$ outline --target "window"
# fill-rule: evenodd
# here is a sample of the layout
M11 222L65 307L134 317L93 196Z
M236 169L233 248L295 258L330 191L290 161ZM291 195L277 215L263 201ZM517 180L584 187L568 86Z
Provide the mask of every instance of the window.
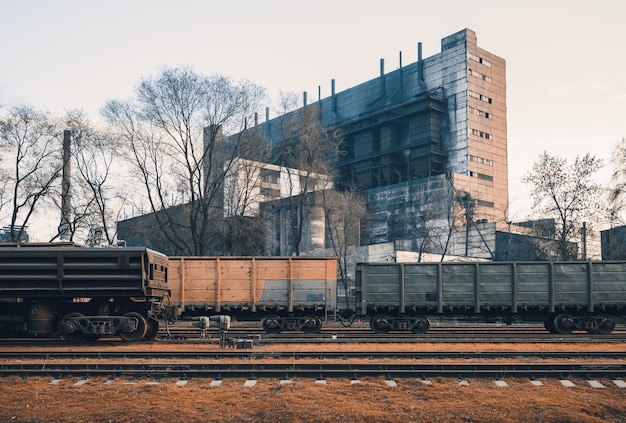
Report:
M492 103L492 99L488 97L470 90L468 90L468 94L469 96L480 100L490 104Z
M468 58L475 61L476 62L482 64L487 67L491 68L492 66L492 64L488 61L487 60L476 55L470 52L468 52Z
M493 176L480 173L472 171L469 171L469 176L475 178L482 180L493 182Z
M272 188L265 187L261 187L260 190L261 195L262 195L267 198L280 198L280 190Z
M468 74L477 78L485 81L491 83L491 78L488 76L474 70L470 69L468 69Z
M491 140L492 139L493 139L491 134L475 129L471 129L471 133L472 135L487 139Z
M493 166L493 161L491 160L476 156L470 155L470 161L471 161L489 166Z
M279 183L280 173L279 171L268 169L262 168L261 171L261 181L270 183L275 184Z
M491 113L483 111L479 109L474 108L470 106L468 106L468 109L470 113L475 114L481 117L483 117L487 119L492 119Z

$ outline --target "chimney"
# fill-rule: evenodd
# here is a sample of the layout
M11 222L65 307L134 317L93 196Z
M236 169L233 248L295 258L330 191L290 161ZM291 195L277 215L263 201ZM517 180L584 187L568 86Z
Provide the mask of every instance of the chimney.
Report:
M72 229L69 223L71 216L71 194L70 190L71 172L71 130L64 130L63 135L63 151L62 158L63 162L62 175L61 210L61 220L59 226L59 236L61 241L69 241L72 237Z

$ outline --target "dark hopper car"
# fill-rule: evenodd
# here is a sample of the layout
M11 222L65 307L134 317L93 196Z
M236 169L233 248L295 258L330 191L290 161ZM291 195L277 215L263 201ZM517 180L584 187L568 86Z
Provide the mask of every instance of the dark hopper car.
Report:
M158 331L158 322L156 318L161 309L163 298L169 294L167 283L167 256L146 248L87 248L68 243L64 244L3 244L0 248L0 332L13 335L46 336L58 334L69 341L94 340L104 336L117 336L129 341L153 339Z

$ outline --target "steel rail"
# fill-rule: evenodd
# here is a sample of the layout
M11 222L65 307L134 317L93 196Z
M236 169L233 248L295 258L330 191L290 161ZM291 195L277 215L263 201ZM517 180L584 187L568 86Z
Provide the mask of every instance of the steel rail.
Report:
M227 340L232 343L245 340L253 340L254 344L269 345L283 344L287 345L324 344L418 344L426 343L431 344L437 343L444 344L514 344L518 343L535 344L621 344L626 342L626 335L544 335L528 337L522 337L513 335L493 337L461 334L447 336L409 335L391 333L387 335L372 335L361 337L355 337L338 334L334 336L315 336L299 334L285 335L246 335L239 337L228 336ZM25 347L38 346L42 347L96 345L130 345L115 338L107 338L96 341L88 341L76 343L70 343L57 339L46 338L28 339L0 339L0 347ZM178 344L183 345L187 344L194 345L219 344L220 340L219 335L212 335L204 339L193 337L158 338L154 341L140 343L141 345Z
M257 351L249 350L189 351L76 351L0 351L0 360L59 360L76 359L103 360L138 359L151 360L155 359L180 360L184 359L205 360L271 360L285 359L300 360L307 359L330 360L349 360L353 359L372 360L388 359L397 360L449 359L478 360L511 359L533 358L542 360L551 359L569 360L584 359L596 360L601 359L626 359L626 351L465 351L277 351Z
M510 363L488 364L483 363L471 364L466 363L424 364L389 363L268 363L260 364L242 363L238 364L226 363L212 363L183 362L179 363L56 363L34 364L18 363L0 365L0 376L18 375L24 378L36 376L66 377L70 376L87 377L99 376L116 377L123 376L148 378L177 378L181 379L196 378L246 378L250 379L263 378L286 378L297 377L323 379L332 378L355 378L384 376L388 378L429 378L439 376L456 377L460 379L469 378L486 378L524 377L533 379L538 377L579 378L616 378L626 376L626 369L625 365L608 362L552 363L538 363L528 364Z

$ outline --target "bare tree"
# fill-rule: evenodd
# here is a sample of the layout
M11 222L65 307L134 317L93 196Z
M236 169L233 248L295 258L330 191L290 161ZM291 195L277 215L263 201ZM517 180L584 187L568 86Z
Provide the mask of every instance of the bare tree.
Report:
M338 268L339 276L344 288L346 297L346 304L348 304L348 293L349 267L355 264L350 258L349 252L351 247L356 250L360 243L360 230L362 223L366 220L368 216L365 199L357 191L356 187L353 186L342 192L334 190L326 190L322 191L327 231L331 247L338 260Z
M56 183L60 177L62 165L60 132L58 123L46 113L34 109L28 106L19 106L11 109L0 118L0 146L3 158L7 161L2 165L13 167L3 174L3 186L8 197L2 200L7 208L8 224L11 242L22 241L25 230L34 214L39 210L40 206L56 194Z
M286 168L289 175L287 182L289 186L289 225L295 255L300 255L305 227L311 212L316 205L312 202L316 197L307 194L316 191L331 188L332 184L332 169L329 159L338 153L342 137L340 131L322 125L319 104L306 105L291 112L286 111L293 109L297 103L297 96L293 94L283 94L282 100L282 106L285 113L280 121L279 163Z
M222 75L203 76L187 68L166 68L155 78L146 78L137 85L135 98L124 102L110 101L104 106L103 113L128 148L130 161L145 192L145 198L156 220L158 228L179 254L206 255L212 250L212 241L215 230L214 220L222 215L222 191L225 176L241 152L247 132L248 123L264 95L263 89L247 81L235 82ZM227 133L238 134L227 138Z
M271 170L266 162L270 160L271 148L259 149L259 142L246 142L246 146L255 147L252 149L244 148L242 152L247 158L240 158L234 162L225 178L224 189L224 221L222 227L224 254L229 255L256 255L263 254L265 245L270 232L267 220L260 217L260 203L266 199L264 182L268 182L266 176ZM257 131L250 131L252 136ZM250 160L251 156L257 160ZM271 171L272 174L280 173ZM248 152L244 150L253 150Z
M71 134L71 149L73 161L72 165L77 170L71 173L71 217L70 222L72 239L79 235L90 245L106 244L111 245L115 243L117 234L116 223L120 218L124 203L123 196L117 191L123 181L121 175L114 172L114 167L117 163L118 173L121 169L116 139L109 134L95 127L81 111L69 111L65 119L65 124Z
M622 214L626 208L626 138L622 138L615 146L612 153L611 160L613 167L613 171L610 190L609 199L607 210L607 219L612 227L623 224L624 220Z
M602 186L595 182L593 178L602 165L602 161L589 153L582 157L577 156L573 164L568 165L566 160L557 156L551 156L545 151L534 164L532 171L526 173L522 181L531 185L531 195L534 209L546 217L554 217L557 222L558 260L577 259L577 252L573 251L571 247L572 243L580 241L580 229L584 221L589 221L598 213L600 197L602 193Z
M2 221L3 211L10 203L9 190L10 173L9 170L4 168L2 162L4 152L4 148L0 147L0 152L3 152L0 156L0 222Z

